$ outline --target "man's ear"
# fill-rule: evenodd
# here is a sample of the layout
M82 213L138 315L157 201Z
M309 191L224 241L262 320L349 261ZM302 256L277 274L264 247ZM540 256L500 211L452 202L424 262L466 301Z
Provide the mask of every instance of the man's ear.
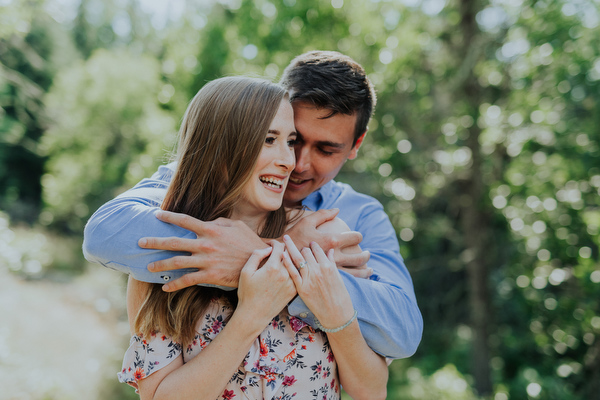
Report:
M350 153L348 157L349 160L352 160L356 158L358 151L363 142L364 139L367 132L366 130L357 140Z

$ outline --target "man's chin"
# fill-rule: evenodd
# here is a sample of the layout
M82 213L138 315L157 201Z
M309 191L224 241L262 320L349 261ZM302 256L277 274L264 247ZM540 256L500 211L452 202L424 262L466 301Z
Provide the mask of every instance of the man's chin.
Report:
M283 203L284 201L284 206L289 207L300 205L303 200L309 195L303 193L305 192L291 187L288 183L284 196Z

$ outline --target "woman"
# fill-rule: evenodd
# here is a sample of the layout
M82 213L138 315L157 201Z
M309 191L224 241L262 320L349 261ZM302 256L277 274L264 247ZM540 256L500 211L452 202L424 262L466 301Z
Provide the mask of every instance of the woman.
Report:
M339 383L354 398L384 398L387 379L387 365L381 357L368 348L360 332L351 300L334 263L332 250L326 255L316 243L300 252L289 238L284 236L285 245L273 240L269 249L254 252L242 270L237 293L204 287L187 288L175 293L162 292L160 285L141 283L130 278L128 290L128 312L133 335L119 379L138 388L141 399L290 398L339 399ZM291 106L282 87L261 80L231 76L213 81L200 90L186 111L180 132L177 170L163 204L163 209L187 214L206 221L222 217L241 220L265 239L280 237L304 211L288 210L282 206L283 193L295 164L293 145L296 136ZM287 314L286 306L298 294L318 319L322 332ZM341 229L338 221L329 229Z

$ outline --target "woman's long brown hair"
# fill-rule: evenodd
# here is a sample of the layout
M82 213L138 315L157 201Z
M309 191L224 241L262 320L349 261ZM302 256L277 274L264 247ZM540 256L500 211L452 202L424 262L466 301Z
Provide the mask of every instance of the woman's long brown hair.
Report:
M210 221L222 217L229 217L240 198L245 184L249 181L263 145L269 128L285 95L284 89L277 85L261 79L241 77L226 77L209 82L196 94L185 113L179 133L178 162L177 169L162 205L162 209L187 214L204 221ZM180 344L190 343L195 337L195 328L197 321L213 298L224 297L235 307L237 303L237 291L226 292L215 288L199 286L190 287L171 293L163 292L160 284L149 284L145 300L135 320L135 331L147 337L158 332L171 337ZM287 223L284 206L269 214L259 236L274 238L282 235Z

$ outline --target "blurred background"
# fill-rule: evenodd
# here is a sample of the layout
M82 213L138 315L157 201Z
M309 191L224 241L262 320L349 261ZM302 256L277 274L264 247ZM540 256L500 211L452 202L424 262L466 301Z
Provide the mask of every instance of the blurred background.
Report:
M252 73L276 79L295 55L311 49L338 50L351 56L365 67L378 92L378 106L357 160L347 163L338 179L381 200L395 227L425 321L424 338L415 356L391 364L388 399L600 399L600 267L598 250L600 226L600 12L598 0L253 0L0 0L0 339L0 399L136 399L134 392L115 380L129 336L124 309L125 276L86 262L81 255L82 231L87 219L99 206L152 173L174 146L174 136L188 101L206 81L225 75Z

